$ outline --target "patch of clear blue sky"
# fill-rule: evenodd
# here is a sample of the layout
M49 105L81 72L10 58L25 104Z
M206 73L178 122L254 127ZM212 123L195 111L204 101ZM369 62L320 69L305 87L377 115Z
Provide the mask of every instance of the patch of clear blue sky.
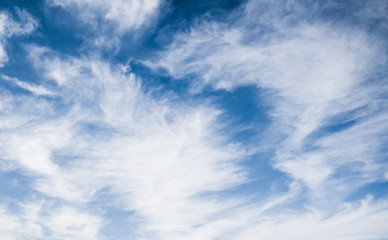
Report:
M102 228L101 233L106 236L108 236L112 239L123 240L128 238L129 233L134 232L135 229L136 231L136 223L133 221L131 221L131 217L133 217L133 212L129 212L118 209L114 207L107 207L105 210L104 218L109 219L109 224L108 224Z
M31 179L24 174L21 174L17 172L13 171L4 171L6 172L1 172L0 177L0 201L3 202L7 202L15 198L17 199L22 198L27 196L33 192L31 189Z

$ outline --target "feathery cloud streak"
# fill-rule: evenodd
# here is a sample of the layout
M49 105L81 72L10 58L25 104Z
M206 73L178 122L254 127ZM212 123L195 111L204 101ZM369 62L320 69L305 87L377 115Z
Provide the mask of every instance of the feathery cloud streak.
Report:
M6 50L6 44L8 39L14 36L23 35L29 34L36 29L38 24L34 18L27 12L16 8L16 19L12 17L10 13L6 11L1 11L0 14L0 67L4 67L4 64L8 62L8 56Z
M74 14L87 24L91 24L95 29L99 28L100 23L111 23L116 28L118 32L122 32L139 28L140 26L149 24L151 19L157 16L162 0L144 0L146 1L138 0L126 1L120 0L106 1L100 0L96 1L86 0L54 0L52 1L48 1L49 4L62 7L67 10L68 10Z

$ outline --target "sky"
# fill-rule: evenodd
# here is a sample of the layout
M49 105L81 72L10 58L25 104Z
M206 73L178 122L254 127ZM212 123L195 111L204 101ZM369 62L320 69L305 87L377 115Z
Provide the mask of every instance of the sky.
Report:
M10 240L176 240L388 240L388 3L384 0L299 0L212 0L0 0L0 238Z

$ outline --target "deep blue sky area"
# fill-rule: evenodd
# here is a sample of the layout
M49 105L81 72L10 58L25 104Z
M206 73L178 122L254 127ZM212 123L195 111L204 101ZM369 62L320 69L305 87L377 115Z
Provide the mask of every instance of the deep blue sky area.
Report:
M387 70L388 2L383 0L330 1L206 0L39 0L33 1L1 0L0 5L0 239L19 240L25 239L156 240L251 240L264 239L317 240L336 239L341 240L388 239L388 166L387 162L388 124L388 79Z

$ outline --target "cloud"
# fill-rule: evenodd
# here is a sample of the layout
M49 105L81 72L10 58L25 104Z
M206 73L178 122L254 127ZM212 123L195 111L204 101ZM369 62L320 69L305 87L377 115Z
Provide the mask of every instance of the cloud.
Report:
M145 59L141 62L158 73L166 72L177 81L191 81L191 98L181 97L182 92L162 92L142 85L143 79L122 64L100 57L98 50L71 56L43 46L25 45L27 60L34 69L37 81L33 84L4 74L2 79L27 91L14 92L5 85L0 93L0 170L4 173L15 173L27 178L25 196L9 196L13 202L0 204L0 236L9 239L105 239L104 228L116 222L108 213L111 207L129 216L124 222L132 227L120 229L131 239L339 239L380 239L387 236L387 205L386 196L375 199L371 196L350 197L365 185L387 180L386 153L387 133L386 79L384 75L386 46L383 40L366 30L323 18L321 9L328 11L338 5L305 4L292 2L248 1L220 23L207 18L197 21L189 31L173 34L171 44L153 58ZM223 121L226 113L210 102L203 91L225 90L231 92L242 86L253 87L269 106L268 114L271 124L260 136L256 150L267 149L274 152L272 159L256 159L252 151L228 135L236 130ZM59 0L48 3L66 9L90 26L112 28L120 34L136 30L148 24L155 17L162 2L118 1L93 1ZM276 172L269 180L261 180L262 168L250 168L251 160L268 162ZM28 33L37 26L21 24L1 33L6 36ZM374 19L370 10L354 14ZM269 190L256 190L262 185L268 186ZM280 191L275 185L275 181L282 182ZM256 184L246 194L248 184ZM102 30L102 40L109 35Z
M258 238L271 239L336 239L341 240L360 239L384 239L387 235L387 231L384 224L388 221L387 216L387 203L373 201L370 197L362 201L363 204L343 206L343 210L338 210L336 214L332 216L324 216L319 210L301 214L290 214L286 213L273 217L264 218L262 222L239 234L237 239L256 239Z
M0 215L0 220L3 224L0 230L0 235L9 239L88 239L102 239L98 231L102 227L104 223L102 218L98 216L81 209L62 204L59 206L58 202L52 201L43 201L45 200L35 198L24 202L18 202L18 212L14 212L11 210L6 210L6 206L2 207Z
M37 21L25 10L16 9L16 19L12 17L10 13L5 11L0 11L0 67L4 67L4 64L8 62L8 56L6 51L6 47L7 39L11 38L12 36L25 35L30 33L36 29L38 25Z
M384 61L384 57L378 58L384 46L380 40L373 38L369 39L368 34L363 31L321 22L317 19L307 19L306 14L302 12L301 16L292 27L289 22L305 6L288 2L287 11L292 12L288 15L281 15L283 7L264 2L268 7L259 8L260 4L254 1L247 3L239 22L230 26L216 22L205 22L201 25L193 27L188 33L178 33L170 46L153 61L144 61L144 64L156 70L164 67L172 77L179 79L195 76L192 82L193 90L197 92L209 84L216 89L232 90L240 86L253 85L270 91L266 96L273 108L270 114L279 134L286 134L287 137L281 146L277 148L276 167L303 181L313 189L335 173L341 164L362 162L372 164L378 164L378 160L368 157L374 151L360 139L381 143L387 140L377 136L377 132L386 130L386 125L377 123L384 113L371 115L369 120L356 117L357 124L347 130L323 137L312 137L328 125L333 117L361 108L367 112L376 111L376 106L372 106L373 102L382 101L380 89L387 89L384 80L365 87L369 80ZM360 141L340 142L345 135L355 137ZM353 148L360 149L357 161L350 153ZM262 32L263 25L275 31ZM304 150L309 146L319 148L318 150ZM257 27L244 28L254 22ZM362 135L375 129L375 134ZM347 159L339 163L338 158ZM321 145L322 140L328 144ZM348 153L343 150L349 148Z
M96 1L86 0L56 0L47 2L55 6L60 6L68 10L77 12L78 17L84 22L97 28L101 22L104 23L110 23L114 24L117 31L122 33L130 30L137 29L142 26L150 24L151 19L155 18L158 14L162 1L158 0L147 0L143 1L137 0L125 1L121 0L107 1L100 0Z
M31 187L44 196L62 200L76 205L99 204L99 197L109 196L112 205L127 211L133 211L137 218L133 221L140 226L134 234L163 237L175 235L177 231L190 232L198 223L230 206L233 202L220 203L215 199L200 196L205 193L215 193L233 188L247 180L239 162L249 154L238 144L229 142L228 137L219 133L223 126L217 118L222 112L207 103L190 104L172 101L167 98L154 98L151 93L145 93L138 78L132 73L122 71L122 65L111 65L94 56L78 58L62 56L46 48L28 46L30 57L44 79L43 83L56 83L52 88L61 103L61 108L57 108L58 99L43 99L32 96L4 96L11 99L5 102L3 119L15 118L13 127L6 130L2 137L7 140L1 143L0 150L7 169L17 170L32 178ZM31 102L28 114L17 108L18 101ZM61 231L68 231L58 226Z
M19 87L24 89L38 96L42 95L45 96L50 96L54 94L42 86L38 86L25 82L21 81L16 78L13 78L3 74L0 76L5 80L12 82Z
M238 212L234 212L230 215L225 216L197 229L187 239L248 239L299 239L303 240L312 239L336 239L340 240L357 239L382 239L386 236L387 232L385 225L387 221L387 203L375 201L370 198L368 198L359 203L343 205L334 215L327 216L317 209L313 209L306 211L278 211L274 213L263 213L256 207L239 208Z
M317 228L315 233L302 230L306 215L297 214L278 228L276 223L258 225L248 234L236 239L249 239L253 236L261 236L267 239L279 239L286 238L279 229L285 228L296 229L295 239L319 239L320 219L319 215L336 214L336 209L350 194L366 184L373 182L384 181L387 170L385 162L386 151L383 146L387 143L386 104L386 78L375 79L376 75L384 76L385 57L386 46L383 41L363 29L356 29L350 25L342 24L323 17L321 10L332 6L313 6L306 8L305 4L286 1L284 5L262 1L251 1L233 13L233 23L204 20L199 24L192 26L189 31L178 33L172 37L172 42L153 59L145 59L142 63L158 73L165 73L179 81L190 81L193 94L200 94L205 87L230 91L242 86L253 86L272 108L268 113L272 121L268 134L264 134L261 143L264 147L275 138L280 140L277 146L267 146L275 151L272 164L275 169L281 170L297 182L303 183L308 194L298 196L309 203L304 206L313 208L318 214L312 229ZM347 234L358 239L380 238L385 235L380 224L375 237L373 230L361 236L350 230L351 222L343 230L338 228L341 215L329 219L322 225L333 227L333 236L326 235L321 239L349 239L338 237ZM349 214L349 220L363 226L363 220L357 219L355 214ZM387 219L379 219L386 214L376 215L377 221L383 223ZM280 213L274 217L274 222L283 221ZM382 208L386 207L385 203L381 203ZM285 211L293 209L285 207Z
M17 217L9 214L4 206L1 206L0 211L0 221L1 225L0 230L0 234L2 237L6 237L8 239L16 239L15 237L16 229L20 227L20 223L18 221Z

